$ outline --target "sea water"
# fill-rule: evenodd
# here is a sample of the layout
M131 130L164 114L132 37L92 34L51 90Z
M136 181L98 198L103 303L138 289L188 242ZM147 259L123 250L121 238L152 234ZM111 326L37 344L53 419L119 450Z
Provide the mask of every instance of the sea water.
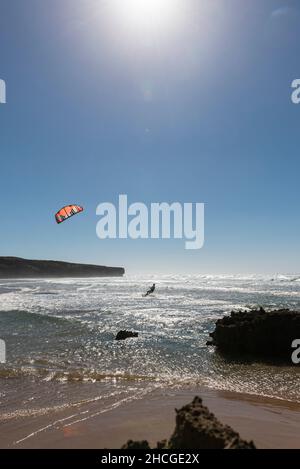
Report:
M219 390L226 390L300 401L300 367L274 366L258 362L246 363L229 361L205 345L217 319L234 310L263 306L267 309L280 308L300 309L300 281L293 275L261 276L154 275L150 276L127 276L123 278L19 280L0 280L0 338L6 342L6 363L0 365L0 421L35 415L41 415L69 408L75 408L78 414L84 414L84 405L94 402L96 411L102 411L143 396L155 390L185 387L205 386ZM118 342L113 339L122 328L137 332L139 337ZM141 295L155 282L157 286L155 294L146 298Z

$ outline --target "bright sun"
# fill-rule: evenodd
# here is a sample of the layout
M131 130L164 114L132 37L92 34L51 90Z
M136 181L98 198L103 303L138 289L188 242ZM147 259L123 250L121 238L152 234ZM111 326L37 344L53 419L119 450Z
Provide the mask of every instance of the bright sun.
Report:
M146 29L150 28L152 29L157 27L162 28L171 24L174 20L177 0L122 0L115 2L124 22L130 23L133 26Z

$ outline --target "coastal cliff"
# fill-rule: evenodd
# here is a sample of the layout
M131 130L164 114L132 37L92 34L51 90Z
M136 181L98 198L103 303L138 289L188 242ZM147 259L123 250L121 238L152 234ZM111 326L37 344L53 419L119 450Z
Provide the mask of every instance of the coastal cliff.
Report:
M118 277L123 276L125 272L124 268L118 267L111 267L73 263L57 261L41 260L30 260L14 257L0 257L0 278L10 279L13 278L28 278L79 277Z

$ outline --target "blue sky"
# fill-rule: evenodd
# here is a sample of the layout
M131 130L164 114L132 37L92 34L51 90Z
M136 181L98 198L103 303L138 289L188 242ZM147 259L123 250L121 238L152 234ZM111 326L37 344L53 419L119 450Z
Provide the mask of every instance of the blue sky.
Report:
M257 0L174 0L174 8L169 6L159 24L147 24L147 15L138 23L120 5L119 0L0 0L0 78L7 82L7 104L0 106L1 203L3 208L0 233L1 255L16 255L31 258L47 258L125 266L129 272L148 271L185 272L300 272L299 233L300 107L291 103L291 82L300 76L300 7L297 1ZM96 236L96 207L101 202L115 202L121 193L128 194L129 202L202 202L206 203L204 248L198 251L186 251L181 240L99 240ZM85 206L85 212L58 227L54 220L54 212L69 202Z

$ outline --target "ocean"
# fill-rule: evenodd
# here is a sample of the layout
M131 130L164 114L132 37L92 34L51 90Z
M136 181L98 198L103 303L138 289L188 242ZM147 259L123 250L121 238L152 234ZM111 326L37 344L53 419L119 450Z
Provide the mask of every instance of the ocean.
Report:
M205 345L217 319L233 310L262 306L267 309L280 308L300 309L300 282L295 275L260 276L160 275L147 276L127 276L119 278L20 280L0 280L0 338L6 341L7 363L0 365L0 422L40 415L51 414L54 422L60 410L69 409L73 419L84 420L159 389L164 390L202 386L218 390L227 390L300 402L300 367L274 366L256 362L230 362ZM140 333L138 338L118 342L114 340L118 330L127 329ZM142 295L154 281L157 285L155 294L144 299Z

